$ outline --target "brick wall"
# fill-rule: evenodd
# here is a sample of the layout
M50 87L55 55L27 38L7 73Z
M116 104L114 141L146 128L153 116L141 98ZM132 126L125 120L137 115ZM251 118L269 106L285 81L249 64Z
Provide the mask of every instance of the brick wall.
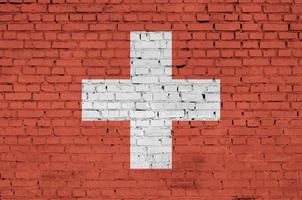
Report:
M280 200L302 198L302 87L302 34L302 2L298 0L237 1L163 0L63 0L0 0L0 187L0 199L188 199L251 200L255 199ZM173 170L129 170L130 138L129 121L113 122L81 121L81 84L83 79L129 79L130 31L173 31L173 78L204 79L221 79L221 114L219 122L191 121L173 122Z

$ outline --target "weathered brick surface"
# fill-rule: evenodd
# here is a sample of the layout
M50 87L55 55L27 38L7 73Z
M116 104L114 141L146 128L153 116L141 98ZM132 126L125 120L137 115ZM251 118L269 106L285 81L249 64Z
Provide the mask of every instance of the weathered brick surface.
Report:
M301 121L302 97L302 62L301 21L302 5L300 0L251 1L147 0L90 0L76 1L68 0L2 0L0 6L0 199L188 199L246 199L286 200L285 199L302 199L302 128ZM173 78L204 79L214 78L221 80L221 119L214 122L173 122L173 170L129 170L130 122L82 122L81 117L81 83L83 79L129 79L130 69L130 31L173 31Z

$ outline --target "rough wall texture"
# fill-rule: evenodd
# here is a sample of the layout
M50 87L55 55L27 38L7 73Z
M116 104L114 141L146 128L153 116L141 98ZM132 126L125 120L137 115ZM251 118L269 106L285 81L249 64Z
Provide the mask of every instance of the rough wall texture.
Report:
M0 0L0 153L0 199L182 199L219 199L228 200L277 199L282 200L302 198L302 43L302 0L225 0L106 0ZM173 78L207 79L214 78L221 80L221 120L214 122L173 122L173 170L129 170L129 122L82 122L81 117L81 79L128 79L130 72L129 57L130 31L173 31Z

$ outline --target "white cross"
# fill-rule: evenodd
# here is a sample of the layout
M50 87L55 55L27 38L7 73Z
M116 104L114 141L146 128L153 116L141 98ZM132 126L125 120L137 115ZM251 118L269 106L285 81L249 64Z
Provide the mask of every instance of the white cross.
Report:
M172 120L219 120L220 116L220 80L214 80L210 79L204 80L172 79L172 32L131 32L130 37L130 54L131 76L130 80L82 80L82 120L116 121L121 120L130 120L130 168L133 169L172 169Z

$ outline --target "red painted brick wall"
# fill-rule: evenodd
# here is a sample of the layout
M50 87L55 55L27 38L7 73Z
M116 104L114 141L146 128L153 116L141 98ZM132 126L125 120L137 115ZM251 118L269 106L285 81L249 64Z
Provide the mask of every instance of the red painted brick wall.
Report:
M275 200L302 199L302 33L302 0L225 0L96 0L0 0L0 195L0 199L204 199L248 200L259 199ZM174 122L173 145L173 170L129 170L129 122L81 122L81 79L86 78L129 78L129 31L144 31L173 31L173 50L174 78L221 78L222 99L221 120L217 122Z

